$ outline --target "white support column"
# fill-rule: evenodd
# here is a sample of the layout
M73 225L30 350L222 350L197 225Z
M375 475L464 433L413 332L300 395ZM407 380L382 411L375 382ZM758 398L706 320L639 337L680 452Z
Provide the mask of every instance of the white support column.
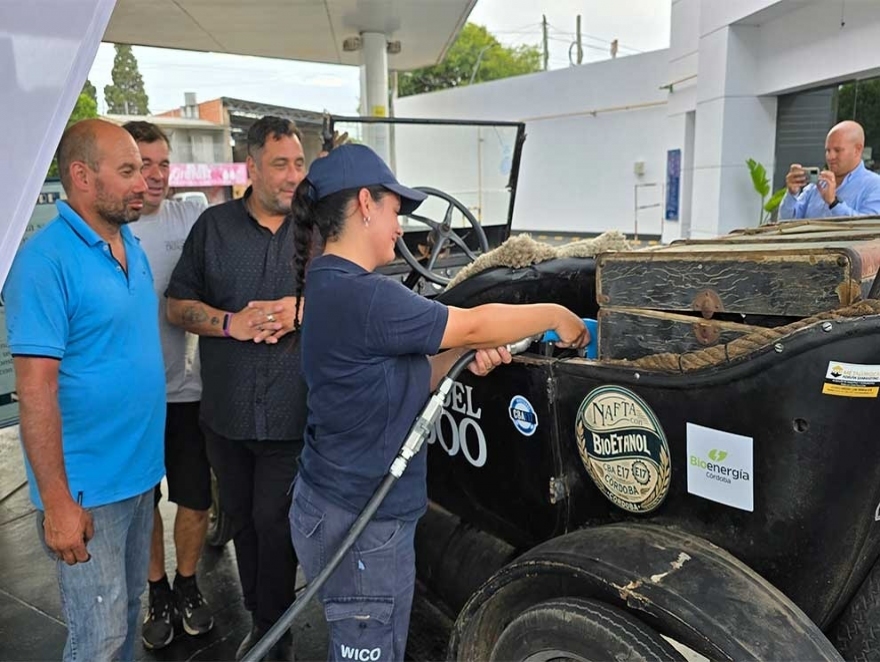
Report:
M761 208L760 198L753 188L746 163L750 157L764 164L769 173L773 173L774 161L776 110L776 98L756 95L755 91L760 57L759 37L761 28L757 26L737 25L722 28L700 38L699 83L697 94L694 186L694 199L692 213L692 237L700 238L716 236L738 228L758 226Z
M387 39L384 33L361 33L362 45L362 70L361 83L362 115L374 117L388 117L388 105L389 87L387 45ZM385 161L390 163L389 133L387 124L368 127L364 134L367 142Z
M693 190L695 113L697 98L701 0L673 0L671 8L671 40L669 52L667 123L667 150L681 150L678 209L678 219L664 222L662 240L665 244L677 239L690 237Z

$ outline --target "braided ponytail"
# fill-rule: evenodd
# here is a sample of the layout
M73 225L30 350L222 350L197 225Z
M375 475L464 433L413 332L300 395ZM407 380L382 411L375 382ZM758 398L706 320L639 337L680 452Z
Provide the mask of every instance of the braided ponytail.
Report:
M294 267L295 271L297 307L294 322L294 331L299 330L306 269L313 252L313 239L315 232L313 193L314 189L310 181L306 178L297 187L291 205L291 219L293 223L294 237Z

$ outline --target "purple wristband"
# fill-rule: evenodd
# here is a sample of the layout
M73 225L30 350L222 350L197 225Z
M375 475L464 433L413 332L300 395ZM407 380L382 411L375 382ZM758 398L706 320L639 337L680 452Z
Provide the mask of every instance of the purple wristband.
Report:
M231 323L232 313L226 313L224 314L222 330L225 337L231 337L230 328Z

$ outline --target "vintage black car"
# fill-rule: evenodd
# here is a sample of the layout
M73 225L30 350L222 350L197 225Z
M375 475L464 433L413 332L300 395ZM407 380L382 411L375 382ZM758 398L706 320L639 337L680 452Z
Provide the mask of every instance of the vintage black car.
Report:
M563 301L583 317L598 317L598 359L590 360L537 345L483 380L464 375L438 427L429 456L429 493L434 507L424 521L418 546L421 576L458 611L449 651L449 659L608 659L628 653L643 659L679 659L662 635L710 659L879 659L880 647L874 633L878 610L880 487L876 469L880 455L875 439L880 385L880 308L875 281L880 250L880 218L785 223L739 232L711 241L683 241L652 250L614 252L577 260L550 259L519 270L496 266L438 295L447 304L465 306L486 302Z
M635 251L615 234L559 248L521 237L508 238L524 131L520 124L366 121L352 135L365 138L381 122L402 181L416 183L400 148L406 133L428 126L419 144L429 160L450 157L424 136L447 130L474 132L476 150L507 132L498 153L509 150L505 214L500 222L473 198L482 195L499 209L499 193L430 181L439 208L425 205L411 221L389 274L449 305L468 307L489 302L557 302L598 323L598 358L592 359L539 342L485 379L462 375L429 441L429 511L420 524L416 549L420 581L457 617L449 643L449 660L755 659L782 660L880 659L876 622L880 622L880 448L875 439L880 419L880 288L876 278L880 257L880 218L806 220L746 229L712 240L689 240ZM440 163L435 171L455 179L455 163ZM339 119L336 126L351 130L356 120Z

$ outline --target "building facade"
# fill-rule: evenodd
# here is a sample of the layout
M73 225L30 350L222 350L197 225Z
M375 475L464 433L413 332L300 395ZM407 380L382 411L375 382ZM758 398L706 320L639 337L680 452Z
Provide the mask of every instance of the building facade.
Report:
M831 125L843 119L857 119L867 131L865 158L871 168L874 149L880 149L880 63L880 3L869 1L819 0L672 0L670 47L665 50L397 100L398 116L525 120L528 128L513 228L524 230L565 230L590 234L610 229L659 235L667 242L682 237L702 238L757 224L761 218L761 199L753 188L746 161L752 158L765 166L775 187L781 186L790 162L819 166L824 163L824 137Z
M151 122L160 127L169 138L171 151L170 195L195 192L204 194L209 204L216 204L231 199L237 188L245 185L247 181L246 169L240 164L233 163L229 126L198 117L186 116L169 116L164 114L145 116L109 115L104 118L120 125L127 122L139 120Z
M682 149L681 219L678 225L667 223L663 238L707 237L745 225L758 218L760 202L752 189L745 162L750 157L762 162L774 176L774 186L780 186L791 161L820 166L824 161L824 136L837 120L855 118L867 126L878 119L872 109L841 103L846 92L856 90L880 73L880 3L837 0L746 0L736 3L719 0L673 0L669 73L667 149ZM868 147L876 137L868 133Z
M228 97L223 97L198 103L193 93L186 93L184 106L161 114L164 117L187 118L198 118L226 127L228 134L228 143L231 149L231 160L235 162L244 162L246 158L246 135L249 128L256 120L266 115L273 115L293 120L303 135L303 144L307 162L311 162L321 150L322 138L323 115L317 112L274 105Z

